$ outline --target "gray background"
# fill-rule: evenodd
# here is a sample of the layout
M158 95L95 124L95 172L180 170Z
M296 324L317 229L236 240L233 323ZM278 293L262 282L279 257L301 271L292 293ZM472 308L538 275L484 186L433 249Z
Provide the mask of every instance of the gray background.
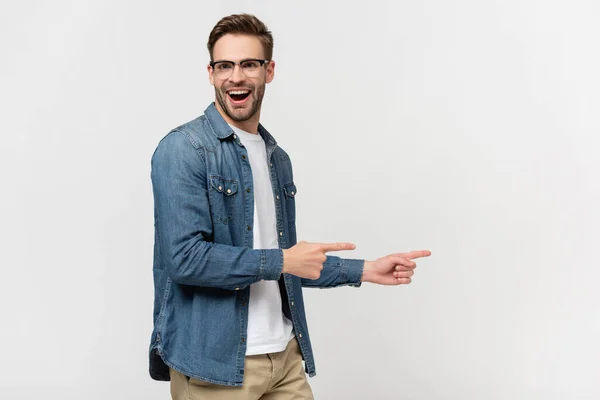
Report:
M344 256L371 259L395 252L426 248L434 255L420 262L411 286L305 290L318 374L311 382L318 399L600 399L599 240L600 236L599 77L600 4L596 1L474 0L371 1L358 3L327 1L171 1L2 1L0 16L0 94L2 142L0 147L2 272L0 399L166 399L169 385L152 381L147 374L147 351L151 329L153 221L149 161L157 142L172 128L199 115L214 97L206 74L208 33L220 17L235 12L253 12L267 23L275 37L276 78L268 87L261 120L293 158L297 188L299 239L313 241L353 241L358 247Z

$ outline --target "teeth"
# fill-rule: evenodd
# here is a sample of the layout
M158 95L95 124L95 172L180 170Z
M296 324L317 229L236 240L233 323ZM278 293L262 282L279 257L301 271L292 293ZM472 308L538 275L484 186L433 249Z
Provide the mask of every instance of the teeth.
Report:
M245 90L237 90L235 91L230 91L227 93L231 94L236 95L241 95L249 93L249 91Z

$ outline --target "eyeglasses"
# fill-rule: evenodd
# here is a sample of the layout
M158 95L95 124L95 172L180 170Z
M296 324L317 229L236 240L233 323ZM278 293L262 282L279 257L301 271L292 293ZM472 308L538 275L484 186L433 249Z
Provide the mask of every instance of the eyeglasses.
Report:
M261 68L264 64L269 62L271 60L255 59L246 59L239 62L227 61L228 60L216 61L211 61L210 65L218 79L228 79L232 74L236 65L240 65L242 72L249 78L255 78L259 76Z

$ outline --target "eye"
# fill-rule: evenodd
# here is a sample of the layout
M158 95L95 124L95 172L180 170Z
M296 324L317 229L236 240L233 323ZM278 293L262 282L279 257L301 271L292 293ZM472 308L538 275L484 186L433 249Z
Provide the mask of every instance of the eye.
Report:
M232 67L230 63L222 62L215 64L215 69L218 71L222 71L230 69Z
M247 69L252 69L259 68L260 65L258 61L253 60L250 60L242 62L242 68Z

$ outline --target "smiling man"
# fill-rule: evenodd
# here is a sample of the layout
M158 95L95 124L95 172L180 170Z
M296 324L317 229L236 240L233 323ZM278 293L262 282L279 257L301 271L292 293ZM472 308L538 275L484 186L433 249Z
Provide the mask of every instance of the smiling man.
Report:
M360 286L363 281L386 285L410 284L416 265L414 259L431 255L427 250L394 254L371 261L342 258L325 253L356 248L352 243L327 243L297 242L295 222L296 189L290 158L259 121L265 86L274 79L273 37L264 24L251 14L225 16L210 32L208 47L211 60L208 66L209 81L215 88L215 102L210 104L201 116L174 129L161 140L152 158L152 180L155 208L154 299L154 325L150 347L150 375L154 380L170 380L173 399L313 399L306 375L315 376L315 365L304 308L302 287Z

